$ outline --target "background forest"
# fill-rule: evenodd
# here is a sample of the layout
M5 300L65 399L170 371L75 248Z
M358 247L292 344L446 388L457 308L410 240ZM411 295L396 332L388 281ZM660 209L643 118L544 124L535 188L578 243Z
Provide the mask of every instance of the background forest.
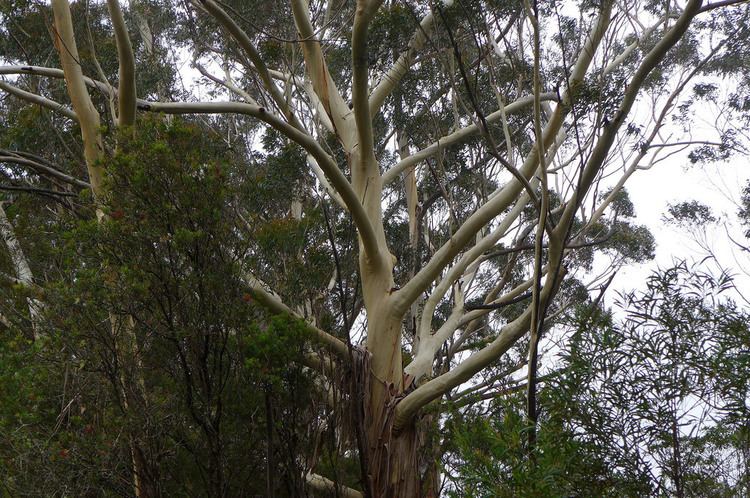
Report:
M750 249L750 184L741 187L733 213L718 213L698 201L674 203L663 215L665 222L706 250L697 257L654 268L647 280L622 289L611 285L620 270L653 260L656 241L637 215L652 207L633 205L626 181L671 160L690 168L742 164L750 137L750 10L744 1L601 0L316 1L114 0L0 0L0 497L302 497L544 497L603 496L750 497L750 300L741 279ZM721 265L704 243L709 232L734 253L734 263Z

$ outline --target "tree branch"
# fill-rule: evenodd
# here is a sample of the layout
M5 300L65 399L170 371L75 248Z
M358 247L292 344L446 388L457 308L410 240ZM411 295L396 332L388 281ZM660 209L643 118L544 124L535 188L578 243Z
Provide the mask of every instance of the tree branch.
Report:
M193 65L202 75L215 83L224 87L233 93L242 98L248 103L255 105L258 105L257 101L245 91L237 87L230 78L227 70L225 69L226 79L219 78L213 75L204 68L201 64L194 60Z
M497 310L523 301L528 299L533 296L531 292L527 292L514 298L504 301L500 301L487 304L470 304L470 303L465 306L465 309L469 311L478 310Z
M4 241L12 261L19 282L28 287L36 287L33 279L33 275L23 250L15 234L15 231L6 214L3 206L3 202L0 202L0 236ZM41 304L38 300L28 297L27 302L32 328L33 338L37 339L40 331L41 323Z
M333 481L320 475L309 472L305 475L306 483L315 490L329 494L335 493L336 496L340 496L343 498L363 498L363 493Z
M51 167L32 160L15 155L6 150L0 149L0 163L13 163L28 167L40 174L45 174L64 182L73 185L83 188L89 188L92 186L88 183L80 180Z
M84 144L84 152L90 181L94 195L98 196L102 194L103 170L98 161L103 153L103 145L101 140L99 115L92 102L86 86L87 82L83 75L79 60L80 60L75 41L69 5L67 0L52 0L52 7L55 22L54 26L55 42L60 58L67 89L75 112L78 117Z
M0 184L0 190L5 191L25 192L33 194L39 194L43 196L51 197L56 200L54 196L61 197L76 197L77 194L70 192L59 191L48 189L22 185L14 185Z
M231 35L242 48L249 57L260 77L264 87L270 94L274 102L289 122L296 128L303 130L303 127L276 86L265 63L249 37L219 5L213 0L199 0L208 13L212 15Z
M357 0L357 4L352 31L352 68L353 72L352 99L355 121L357 129L360 165L357 165L363 170L373 163L369 160L374 154L374 142L372 124L369 105L368 44L368 26L373 16L381 4L383 0Z
M316 327L305 320L282 302L280 298L275 294L264 289L259 281L253 277L249 277L250 292L257 301L265 307L274 313L287 315L299 320L304 324L306 329L311 335L315 341L325 346L343 360L348 362L349 356L349 351L347 346L344 342L332 335Z
M372 92L369 99L369 110L372 115L376 114L380 109L385 100L393 91L398 85L403 77L409 70L416 56L422 49L426 43L435 26L433 14L430 11L422 20L412 36L408 44L407 50L403 52L388 71L383 76L380 81Z
M345 149L350 153L356 142L356 130L348 124L347 119L351 112L342 97L329 73L321 48L320 43L315 37L315 33L309 18L308 7L306 0L291 0L292 8L296 26L301 38L300 42L302 46L306 69L312 83L313 88L332 123L338 137Z
M356 225L366 253L370 257L377 256L379 249L374 230L368 216L349 182L333 160L311 136L257 105L235 102L180 102L164 103L139 100L138 105L140 109L155 112L163 112L169 114L207 114L230 113L245 114L256 118L268 124L302 147L313 156L345 203Z
M136 110L136 97L135 60L125 21L118 0L107 0L107 5L114 29L115 38L118 55L119 69L118 94L118 126L131 126L135 124Z
M65 73L64 69L52 68L40 66L26 65L11 65L7 66L0 66L0 75L25 74L49 77L61 79L65 79ZM108 84L85 76L81 75L84 84L96 88L106 95L110 95L113 91ZM72 63L77 64L77 60Z
M724 0L712 3L711 3L701 7L697 13L702 13L718 8L733 6L739 5L747 3L747 0Z
M78 117L73 110L70 109L59 103L40 95L29 92L3 81L0 81L0 90L3 90L12 95L26 101L46 108L63 115L74 121L78 122Z
M397 179L399 175L409 168L414 166L420 162L433 156L440 152L443 148L460 143L481 132L479 127L475 122L450 134L437 140L435 143L413 154L399 162L383 174L383 184L385 185ZM534 100L533 95L520 98L513 102L505 106L504 111L506 115L512 114L516 113L533 104ZM499 110L490 114L485 117L487 123L493 123L503 118L503 111ZM541 96L542 100L557 100L558 96L555 92L546 93Z

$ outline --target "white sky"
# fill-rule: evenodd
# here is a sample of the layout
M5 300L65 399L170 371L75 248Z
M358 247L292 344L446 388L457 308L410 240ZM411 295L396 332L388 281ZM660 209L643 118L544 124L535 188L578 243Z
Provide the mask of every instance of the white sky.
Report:
M733 248L725 230L724 223L734 239L744 244L744 230L735 222L742 188L750 178L750 170L744 157L736 157L725 163L702 165L691 165L685 154L673 157L649 170L638 172L625 184L636 210L636 220L649 228L656 240L656 258L650 262L627 267L614 279L611 289L616 290L628 290L642 286L645 279L657 266L664 268L671 266L674 259L702 260L707 254L689 234L682 233L678 227L664 223L663 218L670 204L697 199L711 208L715 217L719 218L719 223L707 229L707 241L722 266L736 275L736 283L741 288L750 289L750 277L742 273L739 264L743 264L750 271L750 255L744 255L738 250Z

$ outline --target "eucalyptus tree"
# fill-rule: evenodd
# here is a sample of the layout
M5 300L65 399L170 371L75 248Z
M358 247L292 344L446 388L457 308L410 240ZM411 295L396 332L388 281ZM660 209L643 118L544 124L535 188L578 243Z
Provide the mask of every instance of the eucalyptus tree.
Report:
M748 110L741 96L749 83L740 69L748 54L748 10L740 1L704 2L440 2L425 5L367 0L352 2L217 2L213 0L160 4L135 0L124 10L116 0L107 0L108 22L91 23L88 6L54 0L51 6L24 2L7 7L1 90L52 123L61 136L59 150L22 150L9 138L2 156L7 190L64 198L82 188L92 192L101 225L121 215L108 202L117 196L118 183L106 181L128 136L138 137L144 113L196 115L231 149L242 150L251 167L283 168L303 157L305 169L290 167L285 199L236 198L231 211L249 227L242 279L249 298L274 314L300 320L311 345L305 362L325 401L330 397L346 422L332 428L341 457L356 455L360 476L346 487L311 455L301 471L310 488L353 496L435 496L438 492L440 442L431 429L442 423L440 401L480 375L485 388L504 375L503 361L512 350L527 377L528 452L533 462L536 443L536 377L539 342L556 319L625 262L648 256L652 242L646 230L625 219L634 213L622 193L626 179L691 145L691 112L718 78L728 78L736 88L707 102L740 115ZM121 340L116 353L132 368L117 380L126 406L147 405L153 399L138 360L143 327L128 310L112 310L108 322ZM287 219L307 222L326 237L303 237L298 251L274 258L252 226L271 220L281 227ZM129 431L133 486L138 497L160 493L137 431ZM34 272L9 219L2 232L19 287L44 284L44 275L29 278L22 261ZM50 44L45 45L11 17L16 9L49 21ZM733 151L743 135L737 132L697 144ZM44 304L42 294L16 303L15 310L32 318ZM98 55L91 31L111 30L107 59ZM608 259L605 274L584 282L596 253ZM305 273L325 267L329 283L304 281ZM329 258L308 257L321 244ZM163 19L177 19L181 29L165 27ZM32 117L29 127L50 130ZM195 71L178 71L190 60Z

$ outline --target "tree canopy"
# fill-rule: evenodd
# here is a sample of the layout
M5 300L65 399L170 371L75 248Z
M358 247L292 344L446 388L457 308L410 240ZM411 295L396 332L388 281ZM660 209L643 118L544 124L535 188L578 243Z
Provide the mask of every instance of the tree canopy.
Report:
M0 392L0 479L6 496L361 496L368 497L640 495L721 496L748 492L747 376L727 374L747 369L745 313L729 296L733 280L682 264L653 275L646 290L621 295L622 320L603 297L620 267L654 258L654 237L639 221L625 184L635 174L671 159L697 164L746 153L750 108L750 11L744 1L441 1L434 2L145 0L90 2L11 0L0 3ZM716 221L708 207L686 202L668 210L677 225ZM706 479L726 457L744 469ZM738 215L747 220L747 194Z

